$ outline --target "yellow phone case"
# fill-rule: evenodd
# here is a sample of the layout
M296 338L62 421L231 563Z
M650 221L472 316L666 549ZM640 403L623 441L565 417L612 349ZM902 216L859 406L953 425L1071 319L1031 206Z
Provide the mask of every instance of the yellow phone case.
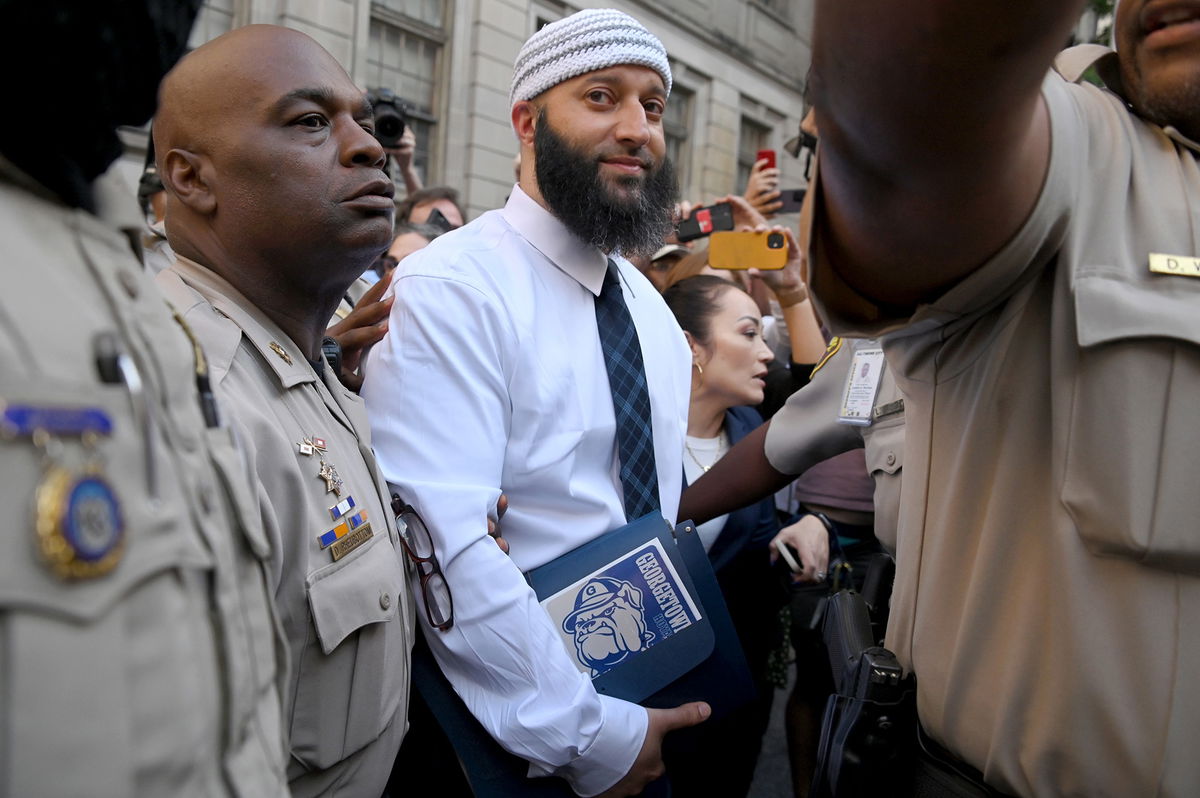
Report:
M711 234L708 252L709 265L716 269L743 270L753 268L765 270L776 270L785 267L788 257L786 236L782 232L774 231L763 232L715 232Z

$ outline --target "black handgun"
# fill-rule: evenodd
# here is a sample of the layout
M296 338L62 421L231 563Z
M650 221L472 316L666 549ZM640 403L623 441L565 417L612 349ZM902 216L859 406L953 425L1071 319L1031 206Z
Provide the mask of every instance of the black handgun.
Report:
M875 643L867 602L860 593L843 589L829 598L824 610L824 637L829 653L835 688L826 705L815 772L810 794L814 798L852 798L893 794L912 762L911 747L916 738L915 680L905 674L893 653Z

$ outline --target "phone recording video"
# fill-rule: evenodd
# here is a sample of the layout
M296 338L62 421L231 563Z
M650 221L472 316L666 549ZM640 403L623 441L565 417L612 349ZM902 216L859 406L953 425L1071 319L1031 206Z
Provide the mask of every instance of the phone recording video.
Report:
M681 222L678 226L676 236L680 242L684 242L694 240L718 231L732 231L734 227L732 206L727 202L721 202L710 206L706 206L695 209L689 218Z
M763 231L761 232L716 232L711 235L708 252L709 265L714 269L741 270L749 269L772 270L782 269L786 264L788 256L787 239L784 233L777 231Z

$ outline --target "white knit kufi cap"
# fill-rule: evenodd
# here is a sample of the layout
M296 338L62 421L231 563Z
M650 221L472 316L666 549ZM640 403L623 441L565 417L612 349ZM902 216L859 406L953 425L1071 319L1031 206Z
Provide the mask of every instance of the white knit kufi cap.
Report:
M668 95L673 84L666 51L660 40L629 15L615 9L587 9L547 25L530 37L522 48L515 63L509 104L531 99L562 82L586 73L617 65L639 65L655 70L662 78Z

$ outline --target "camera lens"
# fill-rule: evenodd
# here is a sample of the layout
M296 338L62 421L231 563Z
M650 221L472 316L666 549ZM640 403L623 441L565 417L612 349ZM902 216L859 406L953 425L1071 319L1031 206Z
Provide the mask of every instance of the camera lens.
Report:
M398 146L403 135L405 124L403 117L393 111L381 107L376 110L376 137L386 146L394 147Z
M384 147L392 148L399 146L405 129L406 119L405 114L406 110L405 105L391 90L384 88L374 88L366 91L366 98L372 104L375 121L375 136Z
M767 240L767 245L769 249L781 249L785 247L786 240L784 234L777 232L768 233Z

